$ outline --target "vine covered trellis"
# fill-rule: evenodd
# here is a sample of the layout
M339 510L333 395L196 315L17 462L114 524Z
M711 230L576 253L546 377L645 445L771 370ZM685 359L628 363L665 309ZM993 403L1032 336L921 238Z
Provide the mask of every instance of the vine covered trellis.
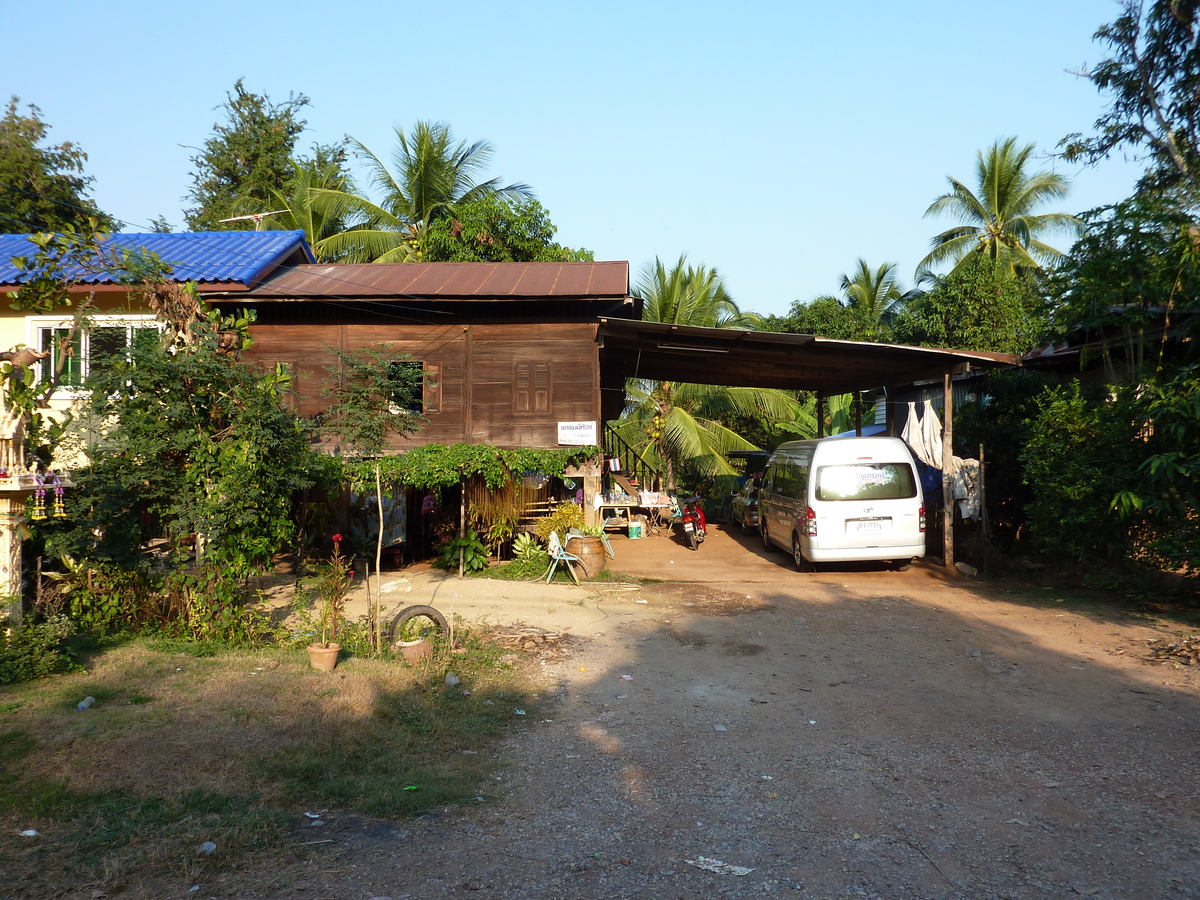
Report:
M458 443L451 445L432 444L414 448L405 454L378 458L382 480L390 488L408 487L420 489L458 486L463 481L478 477L493 491L529 471L552 477L562 477L566 469L593 460L601 454L600 447L588 446L554 449L505 449L487 445ZM373 484L376 459L354 459L343 462L346 479L356 487Z

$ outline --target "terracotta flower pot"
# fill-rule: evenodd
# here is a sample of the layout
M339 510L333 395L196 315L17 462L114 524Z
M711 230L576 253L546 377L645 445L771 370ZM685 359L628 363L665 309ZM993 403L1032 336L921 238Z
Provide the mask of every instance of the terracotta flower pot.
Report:
M316 670L328 673L334 670L340 650L340 644L330 642L327 646L319 643L313 643L308 646L308 651L311 667Z

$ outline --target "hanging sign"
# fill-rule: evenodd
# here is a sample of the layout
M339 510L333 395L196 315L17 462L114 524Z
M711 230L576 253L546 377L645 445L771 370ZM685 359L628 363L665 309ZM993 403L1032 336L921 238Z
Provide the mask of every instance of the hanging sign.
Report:
M596 421L582 421L578 422L558 422L558 444L570 446L586 446L598 444L598 430Z

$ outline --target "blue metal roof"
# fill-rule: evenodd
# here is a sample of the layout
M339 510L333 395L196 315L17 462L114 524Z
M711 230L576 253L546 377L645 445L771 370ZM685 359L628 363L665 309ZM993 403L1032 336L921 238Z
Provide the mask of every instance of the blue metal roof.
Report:
M172 267L171 279L182 282L254 284L294 254L293 263L311 263L316 261L301 231L230 231L177 233L111 234L103 246L152 252ZM15 256L32 256L36 249L28 240L28 234L0 234L0 284L16 285L22 278L10 259ZM110 284L122 281L120 272L85 273L78 271L75 280L86 283Z

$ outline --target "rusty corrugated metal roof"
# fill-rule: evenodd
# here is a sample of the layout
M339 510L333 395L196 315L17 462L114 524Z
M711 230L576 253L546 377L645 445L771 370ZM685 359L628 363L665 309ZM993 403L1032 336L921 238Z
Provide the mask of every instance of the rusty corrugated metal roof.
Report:
M248 294L257 299L383 299L395 297L429 299L454 299L619 298L629 295L628 263L624 261L600 262L446 263L358 264L322 264L294 266L280 271Z

